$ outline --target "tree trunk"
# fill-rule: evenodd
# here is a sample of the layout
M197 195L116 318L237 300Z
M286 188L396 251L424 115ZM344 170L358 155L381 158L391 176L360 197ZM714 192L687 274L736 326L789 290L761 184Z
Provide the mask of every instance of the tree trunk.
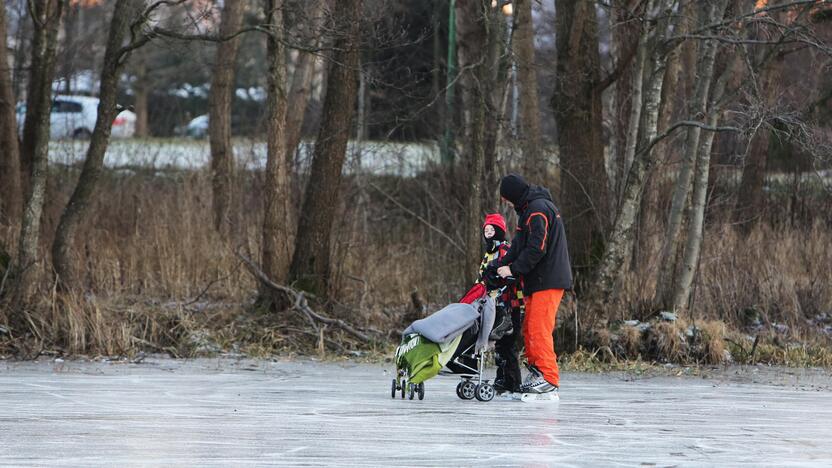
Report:
M214 227L224 238L229 235L233 224L231 219L232 191L232 180L234 169L234 159L231 123L232 105L235 89L235 65L240 38L239 37L226 41L220 42L217 46L209 100L209 139L211 154L212 184L212 202ZM225 2L222 12L220 36L228 36L240 29L245 5L244 0Z
M147 66L146 62L147 58L145 54L140 51L136 55L136 67L135 69L136 81L133 87L135 99L134 103L136 119L134 136L138 138L144 138L149 135L148 106L149 88Z
M130 0L118 0L115 5L110 25L100 80L99 102L96 121L82 170L77 184L61 216L52 247L53 263L58 282L64 289L72 289L79 285L79 275L72 256L72 252L79 227L88 222L88 208L98 187L100 177L103 171L103 161L109 142L113 121L117 115L117 95L120 76L126 58L122 50L122 46L132 24L143 10L143 3Z
M20 158L16 114L15 108L16 104L7 56L7 29L5 15L5 8L0 8L0 149L0 203L0 225L11 225L19 220L22 204L22 198L20 180Z
M687 129L682 163L674 190L659 266L655 301L660 308L669 308L672 304L673 285L672 281L676 267L679 234L690 191L694 164L700 145L701 128L693 126ZM690 119L700 121L706 117L708 100L714 75L714 68L717 46L716 41L705 41L700 43L699 58L697 65L694 94L688 110ZM712 2L700 12L700 25L712 24L723 15L716 2Z
M548 183L548 169L541 145L539 99L534 46L534 28L532 14L532 0L516 0L514 8L516 25L513 34L512 45L517 66L517 79L519 90L520 123L519 130L520 145L522 150L524 172L531 182L541 184Z
M465 212L463 218L463 239L465 239L464 282L470 282L475 278L481 256L480 225L482 218L483 208L486 149L486 111L490 94L495 90L487 85L494 82L489 75L495 71L489 64L493 64L492 55L492 45L489 41L489 30L491 18L490 3L484 0L464 1L456 2L456 19L458 62L460 73L460 87L462 91L463 109L468 113L464 120L465 149L463 153Z
M684 259L672 300L673 310L683 310L687 306L690 295L692 282L698 265L701 247L704 235L704 214L707 202L707 193L710 164L710 158L715 132L708 131L701 138L697 155L693 196L692 194L690 217L688 225L688 231ZM712 112L707 121L708 126L715 126L718 122L719 112Z
M290 161L294 161L295 154L302 138L302 128L312 89L312 80L316 57L310 53L306 53L301 51L298 55L296 62L289 94L290 107L294 111L288 115L286 135L286 156Z
M647 18L645 28L641 33L649 36L646 40L640 40L639 47L647 47L645 54L648 59L645 65L642 98L642 103L633 102L633 106L642 105L637 147L632 164L628 172L615 222L598 269L596 286L593 292L594 297L607 301L612 297L619 280L624 273L623 268L625 260L632 249L634 237L634 225L638 215L646 174L654 163L655 155L650 146L657 133L658 114L667 55L667 51L662 47L669 32L673 30L672 22L679 19L672 16L673 0L650 0L646 12L657 12L658 18Z
M362 13L362 0L336 0L334 16L336 38L333 47L334 52L328 75L327 90L323 108L321 125L315 146L309 182L307 186L289 276L302 289L325 296L331 283L331 269L330 256L331 234L340 188L341 175L355 107L359 61L360 21Z
M45 201L46 184L48 163L48 145L50 129L51 99L51 88L55 72L56 62L55 57L58 31L65 6L65 0L41 0L33 2L34 10L34 31L27 97L26 112L21 149L21 158L27 177L27 198L23 213L18 249L17 268L17 286L15 303L22 306L27 302L32 293L38 278L38 250L41 218Z
M591 2L567 0L558 0L556 4L557 58L557 77L551 103L558 129L559 158L562 170L560 198L559 202L568 230L569 246L578 285L582 283L584 274L592 271L603 248L605 229L608 223L607 203L609 195L602 136L602 95L598 85L600 78L600 58L598 50L598 35L595 5Z
M268 71L267 112L267 161L264 192L264 219L262 236L262 264L264 273L276 283L283 284L287 281L291 257L290 244L290 228L291 224L290 205L289 167L286 155L286 124L287 116L286 61L285 47L282 41L271 36L267 38L269 67ZM272 32L280 38L283 28L283 0L268 0L266 4L266 15ZM262 297L267 291L261 291Z
M506 127L506 108L504 98L507 94L511 63L506 45L508 32L506 21L500 9L490 8L484 12L485 51L484 62L474 70L478 88L477 92L481 94L481 98L476 98L483 104L483 176L481 180L481 190L480 211L493 212L499 210L499 184L500 176L497 161L498 144ZM477 231L481 228L477 220Z

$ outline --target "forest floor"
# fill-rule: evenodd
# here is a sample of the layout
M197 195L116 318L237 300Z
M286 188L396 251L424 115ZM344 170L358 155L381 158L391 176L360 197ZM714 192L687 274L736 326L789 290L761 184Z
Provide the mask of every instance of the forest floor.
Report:
M443 375L427 382L425 401L390 398L391 364L295 359L256 360L230 357L177 360L148 355L141 362L46 359L39 361L0 361L0 397L5 409L0 415L0 465L31 466L166 466L325 465L350 466L613 466L828 466L832 461L832 378L825 370L743 366L686 368L656 365L636 372L586 373L563 371L560 403L533 404L509 401L460 401L453 391L458 378Z

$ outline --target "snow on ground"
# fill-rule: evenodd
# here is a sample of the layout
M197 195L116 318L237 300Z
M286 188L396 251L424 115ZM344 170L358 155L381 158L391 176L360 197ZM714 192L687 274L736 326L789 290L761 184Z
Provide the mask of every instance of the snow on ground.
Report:
M105 158L105 166L112 168L198 169L210 166L210 148L207 140L172 139L151 139L121 140L115 139L110 142ZM413 176L425 170L430 164L439 162L439 150L435 143L357 142L351 141L348 146L345 173L352 173L359 169L379 175L390 175ZM266 162L265 142L237 138L234 142L236 156L240 165L248 169L263 169ZM76 164L84 160L88 142L68 140L50 141L50 161L54 164ZM307 166L311 160L312 145L308 142L303 142L300 152L301 165Z
M654 377L639 380L621 375L564 374L560 404L461 401L454 395L455 378L441 376L428 382L425 401L390 399L390 367L350 363L282 362L218 359L183 361L160 359L138 364L78 363L0 363L0 466L242 466L267 465L362 466L832 466L832 391L804 385L776 385L739 383L724 379Z

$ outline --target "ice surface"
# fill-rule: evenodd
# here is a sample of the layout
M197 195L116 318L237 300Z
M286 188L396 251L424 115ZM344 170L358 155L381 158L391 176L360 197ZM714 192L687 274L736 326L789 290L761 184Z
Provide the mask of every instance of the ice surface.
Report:
M247 465L402 466L832 466L832 392L803 390L790 386L733 383L697 378L653 378L636 380L618 375L564 374L560 404L532 404L508 401L460 401L454 394L455 377L441 376L427 382L425 401L390 399L390 368L375 365L302 362L235 361L225 359L188 361L158 360L139 365L96 363L0 363L0 465L29 466L55 465L70 466L243 466Z

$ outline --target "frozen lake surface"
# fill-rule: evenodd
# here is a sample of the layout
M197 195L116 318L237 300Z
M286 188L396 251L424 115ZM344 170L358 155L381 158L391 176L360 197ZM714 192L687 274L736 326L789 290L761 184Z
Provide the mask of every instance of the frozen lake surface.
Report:
M832 396L826 379L786 375L761 383L748 383L753 379L678 377L635 378L624 375L563 374L560 404L461 401L454 395L455 377L440 377L427 382L425 401L390 399L390 367L351 363L283 362L219 359L180 361L158 359L135 365L79 362L0 363L0 466L250 466L254 465L369 466L832 466Z

